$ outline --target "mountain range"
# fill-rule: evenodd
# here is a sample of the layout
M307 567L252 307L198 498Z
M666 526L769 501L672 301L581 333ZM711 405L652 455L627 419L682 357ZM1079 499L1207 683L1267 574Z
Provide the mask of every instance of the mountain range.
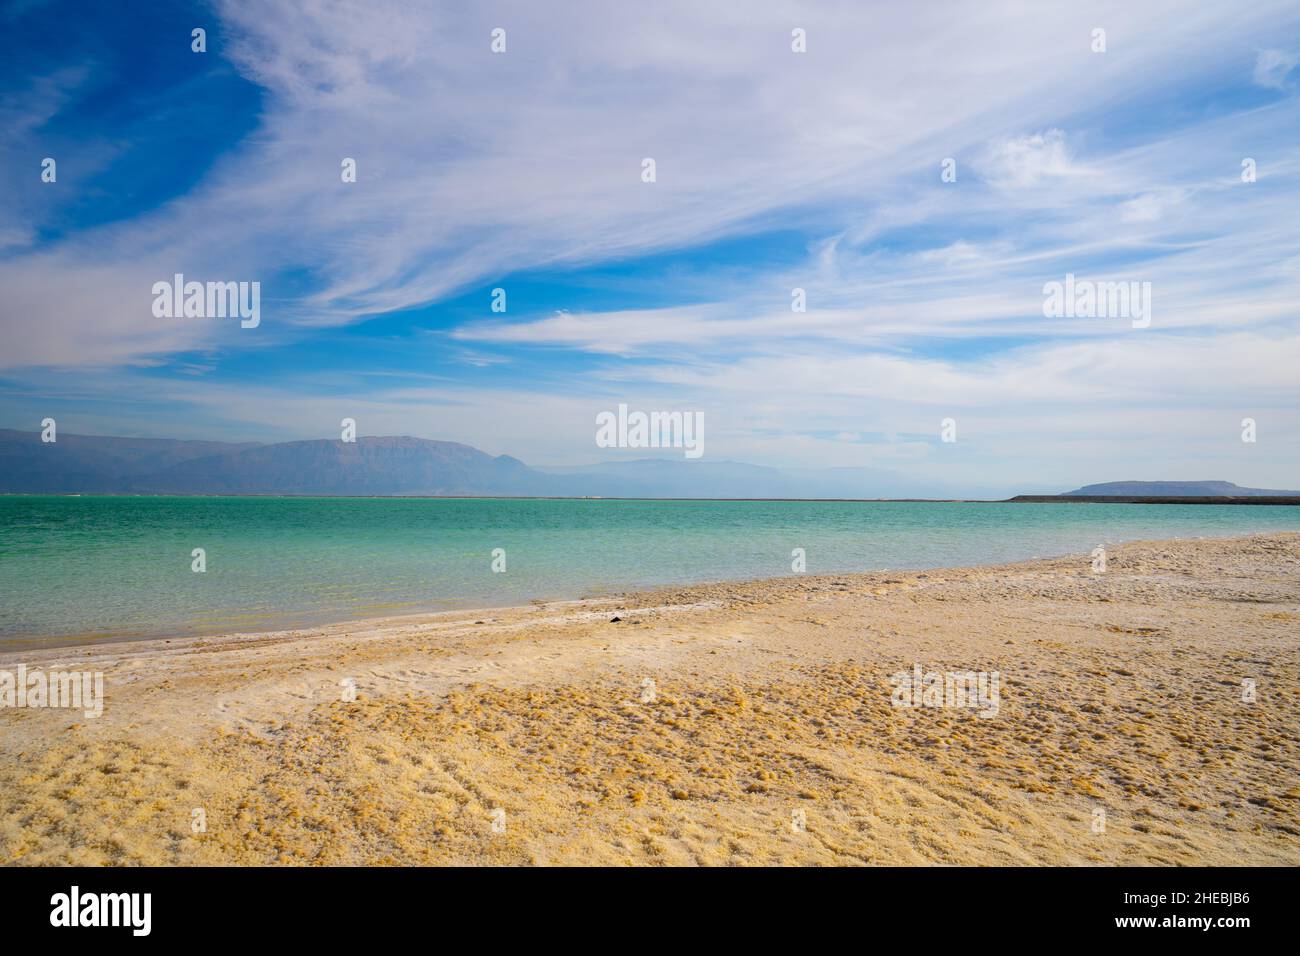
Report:
M405 437L358 437L355 442L316 440L264 444L107 437L58 433L56 442L42 443L39 433L0 429L0 493L49 493L513 496L698 498L851 498L896 496L911 484L905 476L877 469L783 470L731 461L640 459L562 468L533 468L508 455L493 456L461 443ZM933 497L946 497L944 489L930 488Z
M1238 486L1231 482L1215 480L1197 481L1121 481L1088 485L1064 495L1068 497L1076 496L1203 497L1293 497L1300 494L1296 491L1248 488Z
M43 493L507 496L697 498L810 498L961 497L950 489L932 486L920 489L904 475L880 469L850 468L784 470L738 462L644 459L562 468L536 468L508 455L493 456L461 443L405 437L360 437L354 442L315 440L262 444L58 434L56 442L43 443L39 433L0 428L0 493ZM1085 486L1068 495L1254 496L1296 495L1300 493L1241 488L1227 481L1199 482L1121 482Z

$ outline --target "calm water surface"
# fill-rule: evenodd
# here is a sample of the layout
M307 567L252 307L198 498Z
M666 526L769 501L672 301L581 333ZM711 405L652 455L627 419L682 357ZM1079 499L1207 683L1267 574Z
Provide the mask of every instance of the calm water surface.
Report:
M1233 535L1270 530L1300 530L1300 506L1233 506L904 502L805 502L328 498L0 496L0 643L275 629L341 619L422 611L509 605L647 586L791 574L791 549L805 548L809 573L985 564L1089 551L1097 545L1135 539ZM492 550L505 549L506 573L492 573ZM195 547L206 551L206 573L190 570Z

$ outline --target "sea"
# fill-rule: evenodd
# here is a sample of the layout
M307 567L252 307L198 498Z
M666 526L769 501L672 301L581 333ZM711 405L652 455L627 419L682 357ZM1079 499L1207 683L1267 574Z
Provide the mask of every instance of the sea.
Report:
M110 640L278 630L346 620L431 611L500 607L609 594L646 587L793 575L911 569L996 564L1040 557L1075 555L1087 563L1094 548L1131 540L1215 537L1300 528L1300 506L950 502L105 496L0 496L0 647L44 646Z

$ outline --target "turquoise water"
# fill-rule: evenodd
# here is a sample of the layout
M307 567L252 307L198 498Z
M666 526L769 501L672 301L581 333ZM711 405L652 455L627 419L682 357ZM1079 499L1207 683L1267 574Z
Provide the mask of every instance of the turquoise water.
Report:
M521 604L533 599L560 599L646 586L791 574L791 549L805 548L809 573L985 564L1090 551L1098 544L1143 538L1222 536L1277 529L1300 530L1300 507L906 502L824 502L0 496L0 642L193 634L272 629L334 620L420 611ZM206 573L193 573L191 551L206 549ZM492 551L506 549L506 573L492 573Z

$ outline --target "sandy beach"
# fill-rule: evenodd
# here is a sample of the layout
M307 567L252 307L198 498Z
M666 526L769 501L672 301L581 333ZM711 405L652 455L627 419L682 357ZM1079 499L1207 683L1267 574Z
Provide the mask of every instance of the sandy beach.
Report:
M705 585L526 608L408 617L287 632L0 653L0 669L102 671L106 696L101 717L55 708L0 709L0 860L10 864L1107 864L1298 864L1300 857L1300 533L1271 533L1236 539L1131 543L1112 550L1102 574L1085 554L998 567L823 576ZM895 673L997 672L1001 686L995 715L970 707L896 706Z

